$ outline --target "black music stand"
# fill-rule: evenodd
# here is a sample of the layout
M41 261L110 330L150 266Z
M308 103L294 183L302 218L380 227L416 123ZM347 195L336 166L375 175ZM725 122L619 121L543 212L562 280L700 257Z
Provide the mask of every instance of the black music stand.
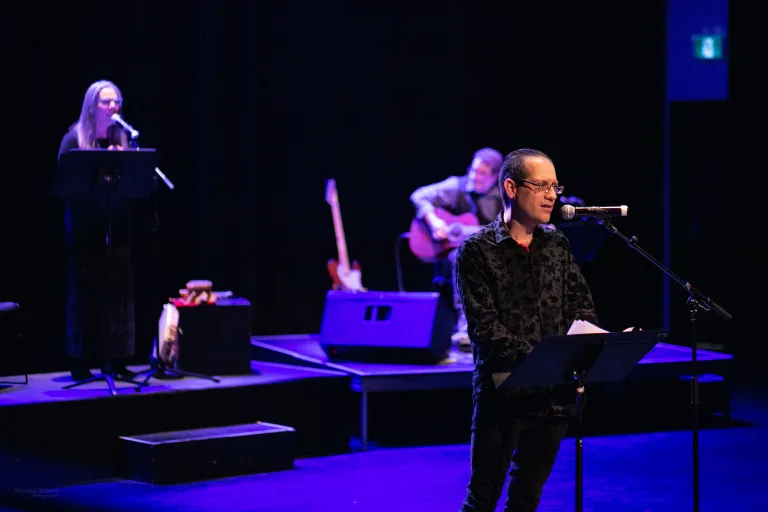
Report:
M586 383L618 381L626 378L635 366L659 341L667 336L666 331L659 330L558 336L543 338L535 347L520 363L497 387L514 389L519 388L562 385L570 382L575 385L576 402L576 511L581 512L583 508L583 452L582 429L583 398ZM494 380L498 377L505 374L494 374Z
M108 150L104 149L81 150L77 149L61 155L58 168L53 181L51 195L56 198L73 201L90 201L104 204L107 216L106 241L109 253L112 249L112 218L115 207L120 199L145 199L154 188L154 170L159 160L159 154L153 149ZM63 390L102 380L106 381L112 395L117 395L114 381L119 381L139 384L133 380L116 376L109 363L105 372L90 378L65 386Z
M120 199L146 199L155 188L154 173L159 160L159 154L153 149L137 149L117 150L96 149L84 150L76 149L61 155L58 168L54 177L51 195L57 198L74 201L82 200L103 202L107 211L107 220L106 237L108 247L111 252L112 230L112 218L115 206Z

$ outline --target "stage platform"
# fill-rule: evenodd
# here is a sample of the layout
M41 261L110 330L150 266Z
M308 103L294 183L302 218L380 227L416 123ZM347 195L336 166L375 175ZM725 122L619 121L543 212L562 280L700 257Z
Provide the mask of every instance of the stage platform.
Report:
M383 364L337 361L331 361L320 345L320 337L316 334L298 334L294 335L252 337L252 359L304 366L308 368L325 369L346 373L351 379L350 384L352 391L359 394L360 434L363 447L367 446L369 439L369 393L458 389L471 390L473 363L471 354L452 350L448 359L435 365ZM685 390L691 370L692 349L686 347L663 342L657 344L637 365L625 383L598 387L604 396L613 395L613 402L629 397L626 391L633 391L632 384L640 385L650 393L655 387L650 381L656 381L659 393L676 396ZM701 378L704 396L708 395L710 389L718 388L716 393L711 393L712 399L702 408L710 412L728 415L728 382L734 358L731 354L698 349L697 354L697 371ZM632 399L641 398L632 393ZM676 383L670 388L669 382Z
M6 476L1 488L55 486L112 477L119 474L118 437L182 430L265 422L292 427L296 432L296 454L298 458L349 452L355 421L354 411L356 404L348 376L345 372L253 361L250 375L221 376L219 383L204 379L188 377L179 380L153 379L138 393L130 383L115 382L119 394L111 395L105 382L97 382L66 390L61 388L73 382L68 372L29 375L28 385L2 385L0 391L0 459ZM22 377L0 377L1 381L24 381ZM67 472L52 470L57 467L68 467ZM72 481L46 481L63 477ZM143 366L132 367L133 371L146 370Z
M0 490L31 487L57 487L115 477L121 473L119 437L217 427L226 427L263 422L295 429L296 459L349 452L361 444L364 450L374 445L452 444L470 441L472 355L453 351L449 359L437 365L379 364L329 361L315 334L270 337L260 336L251 338L251 374L222 377L218 383L202 378L154 379L138 393L133 384L117 382L118 394L113 397L104 381L70 389L62 388L72 382L68 372L29 375L29 384L0 384L0 462L6 475ZM664 430L673 420L686 429L689 398L690 349L662 342L647 355L628 379L615 387L589 386L584 425L586 434L623 431ZM710 417L729 415L728 387L734 356L701 349L697 368L701 377L701 424L704 429ZM0 377L1 382L23 382L23 377ZM134 371L148 370L148 366L133 366Z

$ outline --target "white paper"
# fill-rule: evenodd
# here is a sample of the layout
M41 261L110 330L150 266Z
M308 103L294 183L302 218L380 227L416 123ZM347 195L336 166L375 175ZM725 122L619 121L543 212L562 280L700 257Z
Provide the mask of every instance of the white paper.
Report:
M496 389L508 378L511 373L509 372L506 372L502 373L496 373L492 374L492 380Z
M570 327L566 335L594 334L603 333L609 332L595 325L588 321L580 320L575 320Z
M595 325L588 321L580 320L575 320L572 324L567 334L569 335L590 334L608 333L609 331L603 329ZM624 328L623 332L629 332L633 331L634 327L629 327L625 329Z

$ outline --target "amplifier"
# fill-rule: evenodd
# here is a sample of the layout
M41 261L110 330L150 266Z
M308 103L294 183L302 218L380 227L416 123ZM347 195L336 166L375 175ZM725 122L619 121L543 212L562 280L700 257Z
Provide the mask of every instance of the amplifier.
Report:
M327 294L320 335L321 346L332 361L348 361L414 364L433 364L447 358L451 347L451 337L454 327L453 313L437 292L354 292L331 290Z

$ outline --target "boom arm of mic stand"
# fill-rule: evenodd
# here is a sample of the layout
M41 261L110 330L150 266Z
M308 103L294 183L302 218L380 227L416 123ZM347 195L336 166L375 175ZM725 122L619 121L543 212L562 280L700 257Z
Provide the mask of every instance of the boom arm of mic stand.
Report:
M172 190L176 187L159 168L155 167L154 171L163 181L170 190ZM138 132L135 132L135 134L132 134L129 144L131 148L138 149Z
M155 171L158 175L163 181L170 190L173 190L175 187L173 183L166 177L158 167L155 167Z
M629 238L624 235L608 220L603 220L602 225L611 233L617 236L623 240L632 248L643 256L657 267L669 277L682 286L689 295L689 301L692 301L706 311L713 311L727 321L732 320L732 315L725 310L711 299L701 293L693 287L691 283L681 278L644 250L639 246L637 237L633 236Z

